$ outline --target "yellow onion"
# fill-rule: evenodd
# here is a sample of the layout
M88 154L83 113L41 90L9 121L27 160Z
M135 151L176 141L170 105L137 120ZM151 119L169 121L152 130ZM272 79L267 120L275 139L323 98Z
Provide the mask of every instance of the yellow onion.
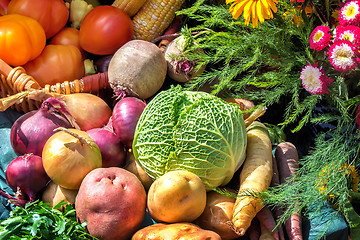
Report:
M46 142L42 153L43 163L45 171L52 180L61 187L69 189L78 189L84 177L92 170L96 168L100 168L102 165L102 157L99 148L94 141L85 131L74 129L58 128L59 131L53 134Z

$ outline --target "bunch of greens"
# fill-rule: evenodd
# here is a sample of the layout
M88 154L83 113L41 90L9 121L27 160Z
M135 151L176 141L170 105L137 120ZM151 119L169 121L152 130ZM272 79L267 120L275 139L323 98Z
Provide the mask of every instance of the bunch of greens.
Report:
M37 200L37 201L29 203L24 207L15 207L11 213L9 218L0 222L0 240L31 239L72 240L91 239L95 240L97 239L86 232L86 222L81 224L76 221L76 216L75 209L69 204L66 205L62 202L53 208L49 206L49 204ZM65 211L56 210L63 205Z
M277 5L278 10L273 19L268 19L255 28L245 25L242 17L235 20L229 12L229 7L223 2L208 0L196 0L190 7L177 12L186 16L185 26L182 30L182 34L190 38L196 45L188 48L188 57L198 62L198 67L207 64L206 72L184 85L189 90L199 90L205 85L211 85L211 94L232 96L248 99L269 107L279 103L284 108L277 122L280 126L291 128L292 133L298 131L308 124L319 124L344 119L350 122L354 115L354 106L358 102L348 98L349 94L345 93L350 89L345 87L341 78L334 79L333 87L329 94L318 95L309 93L304 89L300 76L303 67L316 61L316 52L309 47L309 37L315 26L322 23L323 19L319 17L319 12L314 10L309 12L308 8L319 9L318 3L311 1L295 4L288 0L280 1ZM320 116L315 116L314 110L321 102L325 102L340 111L328 112ZM200 48L204 49L204 54L194 53L193 49Z

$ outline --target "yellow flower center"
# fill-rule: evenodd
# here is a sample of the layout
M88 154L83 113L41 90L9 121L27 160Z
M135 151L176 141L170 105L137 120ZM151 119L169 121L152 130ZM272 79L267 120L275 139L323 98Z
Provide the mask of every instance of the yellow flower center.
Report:
M315 33L314 38L314 42L318 42L324 35L322 31L317 31L319 32Z
M348 16L350 16L354 15L354 11L355 12L353 7L349 7L346 12L347 17Z

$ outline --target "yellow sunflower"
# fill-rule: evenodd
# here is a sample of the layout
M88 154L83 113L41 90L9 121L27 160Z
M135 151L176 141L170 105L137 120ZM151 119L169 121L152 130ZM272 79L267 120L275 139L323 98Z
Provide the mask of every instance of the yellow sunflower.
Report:
M252 24L254 28L258 26L258 22L259 20L262 24L266 18L267 19L273 18L273 12L276 13L277 9L276 4L278 3L277 0L226 0L226 4L232 3L229 9L229 11L232 15L234 19L237 19L242 13L245 20L245 24L248 25L250 22L250 17L252 21Z

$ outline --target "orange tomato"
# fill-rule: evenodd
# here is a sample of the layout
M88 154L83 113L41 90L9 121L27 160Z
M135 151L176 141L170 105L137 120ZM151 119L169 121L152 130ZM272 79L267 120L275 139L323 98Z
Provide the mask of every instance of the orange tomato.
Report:
M80 51L82 54L84 60L86 56L86 52L81 48L79 40L79 30L75 28L71 27L66 27L59 31L50 41L49 44L58 45L73 45L77 47Z
M40 55L45 46L46 42L46 37L45 32L41 25L35 20L29 17L16 14L12 14L8 15L0 16L0 58L4 61L10 65L15 66L23 65L29 61L34 59Z
M30 17L38 21L43 27L45 31L47 39L53 36L63 28L66 24L68 20L69 16L69 11L64 1L62 0L11 0L8 6L7 11L8 14L16 13L22 15Z
M39 85L43 87L47 84L54 85L52 84L61 83L65 81L70 81L82 78L85 73L85 69L81 54L78 48L72 45L47 45L44 49L40 56L33 60L29 62L23 66L27 73L35 78Z

